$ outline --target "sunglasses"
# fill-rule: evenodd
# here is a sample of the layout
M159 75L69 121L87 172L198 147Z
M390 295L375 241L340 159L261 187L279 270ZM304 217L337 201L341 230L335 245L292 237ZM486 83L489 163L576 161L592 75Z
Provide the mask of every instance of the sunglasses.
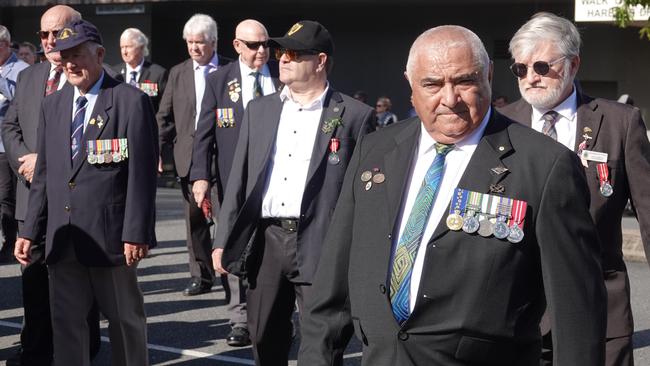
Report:
M44 31L42 30L35 33L41 38L39 39L48 39L50 34L50 32L55 39L60 31L61 30Z
M264 48L268 48L268 40L264 41L257 41L255 42L247 41L240 39L236 39L239 41L243 43L251 50L258 50L260 46L263 46Z
M275 56L278 61L280 60L283 55L286 55L289 60L290 61L294 61L298 59L300 57L304 55L316 55L320 52L316 51L310 50L302 50L300 51L284 49L276 49L275 52Z
M551 62L539 61L534 62L532 67L535 73L541 76L543 76L549 73L551 66L565 59L566 55L560 58ZM521 63L513 63L510 67L510 69L515 76L519 78L523 78L526 77L528 70L528 65Z

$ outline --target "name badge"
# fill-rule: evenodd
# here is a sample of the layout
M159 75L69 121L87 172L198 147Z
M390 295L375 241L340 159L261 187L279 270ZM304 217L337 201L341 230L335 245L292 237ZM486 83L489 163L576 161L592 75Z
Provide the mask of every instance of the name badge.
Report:
M608 155L609 154L600 152L588 150L583 150L581 154L581 158L585 160L592 161L600 162L601 163L606 163L607 161Z

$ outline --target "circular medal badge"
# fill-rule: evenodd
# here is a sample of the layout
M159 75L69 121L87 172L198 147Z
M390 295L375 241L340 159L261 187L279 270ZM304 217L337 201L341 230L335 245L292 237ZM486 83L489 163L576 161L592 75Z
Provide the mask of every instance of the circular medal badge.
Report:
M121 161L121 154L118 152L114 152L113 155L113 162L118 163Z
M103 164L104 162L104 154L98 154L96 155L97 157L97 163L99 164Z
M516 225L510 228L510 232L507 238L508 241L512 243L517 243L521 242L524 236L524 232L523 231L519 226Z
M509 229L506 223L502 222L503 221L499 221L494 225L493 232L494 236L499 239L504 239L508 237L509 233Z
M484 237L488 237L492 235L493 231L493 227L494 225L488 218L484 218L479 220L479 225L478 234Z
M89 164L93 165L97 163L97 158L95 154L93 153L89 153L87 157L87 160Z
M340 163L340 157L335 153L333 152L329 154L328 159L328 163L332 165L336 165Z
M454 231L458 231L462 229L463 225L463 219L461 215L456 213L448 215L448 216L446 220L446 223L449 229Z
M478 220L475 216L471 215L464 217L464 220L462 228L464 232L472 234L472 233L476 233L479 229L480 225Z
M605 182L601 184L600 188L600 192L602 196L606 197L610 197L613 193L613 188L610 183L606 182Z
M372 178L372 181L377 184L380 184L384 182L385 181L385 177L384 174L380 173L376 173Z
M113 157L111 153L105 153L104 156L104 162L107 164L112 163L113 159Z
M361 174L361 178L362 182L369 182L372 177L372 173L369 171L365 171Z

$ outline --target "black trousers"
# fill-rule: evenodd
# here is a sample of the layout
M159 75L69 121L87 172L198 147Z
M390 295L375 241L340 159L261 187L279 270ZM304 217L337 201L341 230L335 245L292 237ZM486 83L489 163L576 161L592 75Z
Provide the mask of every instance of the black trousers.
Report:
M45 246L43 241L32 247L32 262L22 268L22 284L24 315L22 328L20 337L21 341L21 365L26 366L51 366L53 358L53 337L50 311L48 271L44 261L44 254ZM99 325L99 313L95 304L87 317L89 332L90 355L92 359L99 351L101 343ZM21 220L18 224L22 227L23 223Z
M292 340L292 324L291 319L297 300L300 311L303 307L304 301L311 295L312 291L311 285L292 282L298 276L297 251L297 233L272 224L263 219L258 229L255 247L255 251L247 295L248 305L248 322L256 365L266 366L287 365L289 351Z
M0 152L0 224L2 232L2 243L0 243L3 252L12 255L17 233L17 222L15 219L16 193L16 177L10 166L5 153Z
M182 192L185 202L185 217L187 232L187 245L189 257L189 267L191 277L199 278L206 283L212 284L214 277L214 271L211 258L212 244L210 233L211 228L206 219L202 211L197 205L193 197L192 190L192 186L187 177L181 179L181 186Z

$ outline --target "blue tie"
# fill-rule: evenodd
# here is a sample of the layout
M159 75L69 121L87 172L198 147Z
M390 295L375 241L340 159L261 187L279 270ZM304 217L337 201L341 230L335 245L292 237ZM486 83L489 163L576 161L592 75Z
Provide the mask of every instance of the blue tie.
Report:
M455 146L435 143L436 155L425 176L424 180L416 197L415 202L404 229L393 254L392 267L390 283L390 295L393 313L396 319L400 325L408 319L410 312L410 283L413 266L435 199L444 171L445 156Z
M79 96L76 101L76 110L71 126L71 158L73 163L75 159L78 156L81 149L81 145L83 134L83 130L87 100L84 96Z
M137 82L136 78L137 74L137 72L135 71L131 71L130 73L131 77L129 83L130 84L136 86Z

